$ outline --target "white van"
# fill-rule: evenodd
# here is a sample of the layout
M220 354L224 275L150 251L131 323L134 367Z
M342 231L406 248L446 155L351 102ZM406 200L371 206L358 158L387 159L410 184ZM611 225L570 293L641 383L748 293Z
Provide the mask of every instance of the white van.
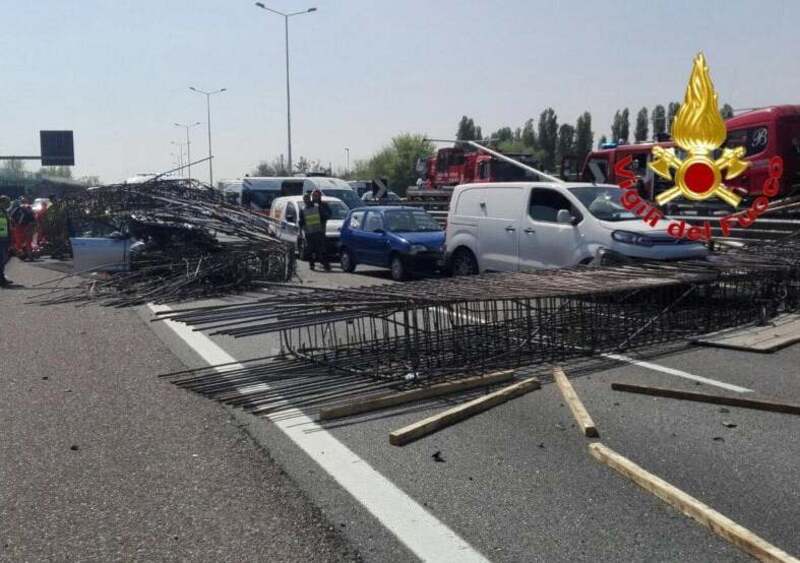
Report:
M245 178L229 181L222 183L222 191L229 202L253 209L262 212L266 212L270 209L273 199L284 196L300 196L318 189L325 195L338 198L344 202L350 209L362 205L356 193L347 182L337 178L321 177L245 177Z
M609 252L633 258L668 260L705 257L709 250L701 243L675 239L666 232L667 221L653 228L624 208L619 200L623 190L617 186L582 183L515 182L509 183L460 185L455 188L451 200L446 232L446 257L454 274L465 275L488 271L513 272L587 264Z
M272 203L270 215L276 222L274 235L284 241L294 244L301 259L304 255L305 240L299 226L300 211L304 205L302 196L277 197ZM330 256L338 256L340 232L343 222L349 211L348 207L338 198L323 196L322 201L326 203L332 214L326 224L326 250Z

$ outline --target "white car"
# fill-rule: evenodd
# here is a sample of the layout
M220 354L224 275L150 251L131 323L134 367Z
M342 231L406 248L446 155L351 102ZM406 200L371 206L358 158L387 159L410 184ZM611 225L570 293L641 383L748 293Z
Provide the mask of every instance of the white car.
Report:
M706 257L708 250L702 243L675 239L666 232L667 222L661 221L653 228L623 207L620 200L623 190L617 186L582 183L516 182L512 183L459 185L454 189L448 214L446 234L446 258L454 274L465 275L488 271L514 272L587 264L607 253L614 253L632 258L668 260Z
M284 241L294 244L301 258L303 258L305 241L299 225L300 210L304 207L303 196L287 196L274 199L270 208L270 216L276 221L274 235ZM323 196L322 200L330 208L331 216L326 225L326 244L328 252L331 256L337 256L341 227L349 209L342 201L336 198Z

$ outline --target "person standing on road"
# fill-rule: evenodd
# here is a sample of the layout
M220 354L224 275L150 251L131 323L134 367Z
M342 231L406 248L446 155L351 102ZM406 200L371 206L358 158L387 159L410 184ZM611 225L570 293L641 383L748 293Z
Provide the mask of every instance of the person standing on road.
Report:
M5 276L5 265L8 257L10 242L10 221L7 212L11 202L7 196L0 196L0 287L5 287L12 284Z
M320 190L314 190L310 198L306 194L303 198L305 207L301 210L299 224L305 237L306 247L306 252L311 269L314 270L316 261L321 261L326 272L331 270L325 247L325 234L326 224L330 214L329 208L322 200Z
M27 198L23 197L20 201L19 205L14 206L9 214L12 224L12 228L14 236L14 249L15 253L20 259L29 260L33 260L33 236L35 228L35 217L30 204Z

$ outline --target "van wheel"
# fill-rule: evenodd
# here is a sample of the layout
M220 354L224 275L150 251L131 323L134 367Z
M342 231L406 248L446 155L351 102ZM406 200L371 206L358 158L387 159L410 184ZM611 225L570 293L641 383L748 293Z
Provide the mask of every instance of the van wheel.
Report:
M453 275L459 276L474 275L478 273L478 264L472 252L463 248L456 252L452 261L452 271Z
M390 266L392 279L395 281L405 281L408 277L407 269L401 256L395 254L392 258Z
M348 249L343 248L341 251L340 262L341 267L344 272L350 273L354 272L356 268L356 263L352 254Z

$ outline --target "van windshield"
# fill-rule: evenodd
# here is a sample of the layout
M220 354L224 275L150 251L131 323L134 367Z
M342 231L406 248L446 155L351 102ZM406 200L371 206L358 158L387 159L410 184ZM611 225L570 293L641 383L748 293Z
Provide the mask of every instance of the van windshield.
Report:
M325 196L337 198L344 202L347 207L351 209L362 206L362 203L356 192L351 189L334 189L326 188L321 191Z
M340 201L324 201L327 205L331 212L330 219L335 220L344 220L346 216L349 211L349 209L345 204Z
M636 216L622 206L620 199L624 189L612 187L604 187L587 186L579 187L569 188L570 192L575 196L592 215L601 220L608 221L618 221L636 219Z

